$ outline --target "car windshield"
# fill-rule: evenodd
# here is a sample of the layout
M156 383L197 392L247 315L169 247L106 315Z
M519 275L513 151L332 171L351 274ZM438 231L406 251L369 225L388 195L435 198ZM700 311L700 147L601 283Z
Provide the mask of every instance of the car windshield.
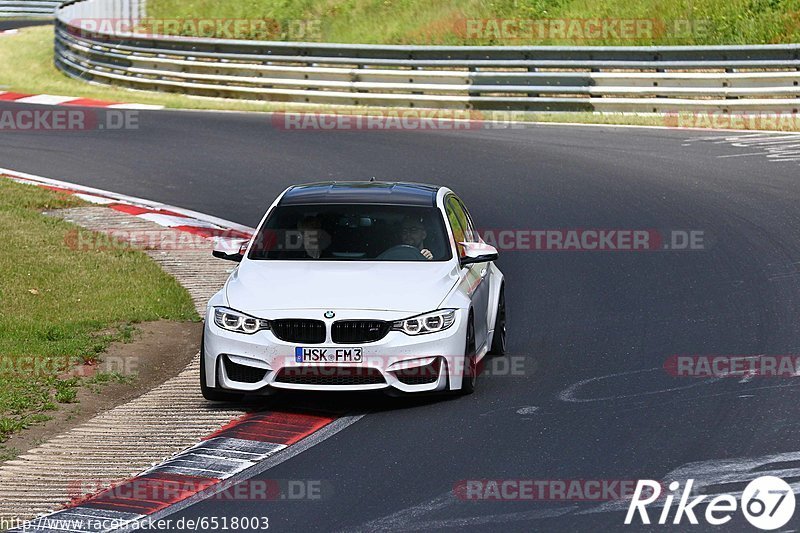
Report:
M258 233L247 258L255 260L326 260L349 261L445 261L451 258L450 246L440 211L433 207L349 204L343 205L308 205L277 206L269 216Z

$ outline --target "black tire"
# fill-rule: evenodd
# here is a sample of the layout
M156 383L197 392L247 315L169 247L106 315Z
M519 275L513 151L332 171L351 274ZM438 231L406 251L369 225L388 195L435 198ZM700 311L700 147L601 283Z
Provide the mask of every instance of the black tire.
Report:
M206 371L204 347L204 336L201 341L200 358L200 385L202 396L207 400L221 402L229 402L241 400L244 395L229 392L225 392L207 385L206 376Z
M458 391L460 395L468 395L474 393L477 377L477 368L474 323L473 315L470 312L467 330L465 349L465 358L462 373L462 382L461 387Z
M490 353L492 355L503 356L506 352L506 332L507 328L506 315L506 308L504 292L504 286L502 284L499 295L496 321L495 319L494 331Z

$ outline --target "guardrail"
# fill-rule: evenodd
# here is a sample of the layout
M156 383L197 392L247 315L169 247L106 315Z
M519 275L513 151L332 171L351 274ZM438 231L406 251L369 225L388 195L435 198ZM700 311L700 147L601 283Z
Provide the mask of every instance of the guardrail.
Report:
M56 10L61 3L61 0L0 0L0 18L53 18Z
M72 0L58 9L55 30L55 64L66 74L81 79L139 89L178 92L195 95L337 105L366 105L487 110L670 112L682 110L708 110L728 112L765 111L796 113L800 106L800 45L776 45L712 47L511 47L357 45L304 42L248 41L149 35L132 32L108 31L96 26L99 20L125 21L125 27L134 27L143 16L138 0Z

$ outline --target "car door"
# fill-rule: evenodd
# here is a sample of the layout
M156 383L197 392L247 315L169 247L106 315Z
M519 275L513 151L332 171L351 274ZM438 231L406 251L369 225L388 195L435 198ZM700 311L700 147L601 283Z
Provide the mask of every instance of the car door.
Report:
M480 263L469 265L463 269L466 278L473 309L476 344L476 348L480 349L488 340L488 316L489 286L488 279L489 263ZM456 196L452 195L446 199L446 209L454 234L455 242L479 242L479 237L463 204Z

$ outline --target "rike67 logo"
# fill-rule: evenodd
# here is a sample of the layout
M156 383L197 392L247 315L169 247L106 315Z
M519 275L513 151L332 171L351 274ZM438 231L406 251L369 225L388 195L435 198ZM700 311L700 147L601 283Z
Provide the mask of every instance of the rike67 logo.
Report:
M661 508L657 516L657 523L663 525L669 523L676 525L681 524L684 519L695 525L699 523L698 514L710 525L722 525L728 523L737 511L738 501L736 497L730 494L720 494L707 501L710 495L699 495L692 498L693 479L688 479L682 490L679 481L672 481L668 487L669 493L661 499L662 485L656 480L638 480L624 523L629 526L637 513L642 524L651 525L651 519L647 507L652 503L654 508ZM750 524L761 530L774 530L784 526L791 520L795 510L795 495L790 485L782 479L774 476L762 476L751 481L745 488L741 495L741 512ZM678 501L671 521L672 504L677 497ZM705 512L701 514L698 507L705 504Z

